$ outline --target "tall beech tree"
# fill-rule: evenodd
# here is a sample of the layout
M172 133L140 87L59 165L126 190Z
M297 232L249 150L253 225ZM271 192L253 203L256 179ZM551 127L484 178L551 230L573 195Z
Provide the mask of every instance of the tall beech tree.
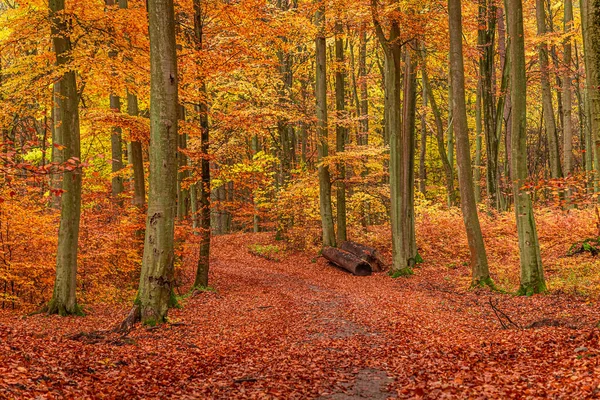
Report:
M527 84L525 66L525 55L522 0L508 0L507 14L508 18L509 33L511 38L510 49L511 68L510 73L511 77L512 125L512 167L513 191L520 255L521 273L520 294L527 295L544 292L546 288L536 226L533 211L532 199L528 191L524 187L528 178L527 161L527 106L526 102Z
M398 19L391 16L387 22L389 31L387 36L380 21L377 0L372 0L371 9L377 37L384 53L384 79L385 137L389 137L390 155L389 171L390 181L391 219L392 241L392 259L391 274L402 275L412 274L412 269L416 263L417 253L415 240L413 207L414 201L414 136L416 97L414 61L407 50L406 54L404 78L404 108L401 102L402 84L402 46L399 23ZM400 7L399 1L393 0L387 5L391 8ZM404 110L404 122L402 116Z
M176 52L174 7L173 0L148 0L150 44L151 87L150 96L150 164L149 197L143 259L138 294L133 309L121 328L126 328L139 319L144 324L152 325L165 322L169 306L173 305L174 298L173 289L174 263L174 226L176 215L177 176L178 112L178 82Z
M211 179L209 155L209 141L210 135L208 99L208 93L206 85L205 76L199 78L200 83L198 112L201 132L200 137L200 149L202 157L200 161L201 173L201 178L199 183L200 191L200 209L199 214L201 235L199 253L194 288L208 287L210 262L211 222L210 196L211 190ZM201 0L194 0L193 4L194 8L194 32L196 48L199 52L203 50L204 40L204 20L203 9ZM195 186L191 189L194 193L197 190Z
M315 22L318 30L315 42L316 73L315 78L315 90L317 122L317 137L318 157L319 165L318 169L319 181L319 199L322 228L322 235L323 245L335 247L336 243L331 197L331 179L329 166L323 161L329 155L328 144L328 121L327 98L327 73L325 17L325 8L322 4L318 9L315 15Z
M344 48L343 25L340 19L337 19L335 23L335 58L336 62L335 69L335 87L336 109L337 113L336 118L336 151L338 155L342 155L345 149L345 145L347 134L347 130L342 121L345 117L345 63ZM346 174L346 169L343 161L338 163L338 169L339 177L336 190L337 220L337 242L340 243L347 239L346 192L346 186L345 182Z
M49 0L49 15L51 23L52 41L56 58L56 66L66 71L54 85L54 99L55 103L54 116L54 128L58 141L54 146L61 154L60 159L64 162L62 180L61 214L56 261L56 276L52 298L47 307L47 313L65 315L82 313L76 301L76 291L77 261L81 206L82 172L80 161L80 153L79 94L77 89L76 72L68 68L72 60L72 44L70 36L70 20L64 16L65 0Z
M587 119L590 125L590 141L592 144L594 175L593 179L595 192L599 191L600 187L598 183L598 171L600 171L600 160L599 156L600 150L600 75L600 49L597 47L600 42L600 4L594 0L581 0L581 12L582 30L584 42L584 59L586 75L586 95L587 103L586 107Z
M462 213L471 256L472 286L492 285L489 273L487 257L478 215L471 166L469 135L465 96L465 84L462 39L463 35L462 28L461 0L448 0L450 43L450 66L453 95L453 124L456 137L456 149Z

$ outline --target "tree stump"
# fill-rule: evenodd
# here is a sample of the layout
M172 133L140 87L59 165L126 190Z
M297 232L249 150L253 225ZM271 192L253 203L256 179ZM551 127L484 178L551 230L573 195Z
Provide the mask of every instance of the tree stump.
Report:
M358 276L369 276L373 272L370 264L351 253L343 250L331 247L327 247L322 250L323 257L332 263Z
M346 241L341 243L340 249L344 250L351 253L370 264L374 272L382 272L386 267L381 254L375 248L351 241Z

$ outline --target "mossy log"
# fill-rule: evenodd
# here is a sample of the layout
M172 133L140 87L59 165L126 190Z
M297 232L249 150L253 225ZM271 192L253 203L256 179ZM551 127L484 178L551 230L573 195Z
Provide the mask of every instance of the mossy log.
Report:
M332 263L358 276L369 276L373 272L370 264L351 253L337 248L329 247L325 247L322 252L323 257Z
M373 272L380 272L385 270L386 266L381 255L378 250L372 247L361 244L356 242L350 241L345 241L341 243L340 248L341 249L351 253L370 264Z

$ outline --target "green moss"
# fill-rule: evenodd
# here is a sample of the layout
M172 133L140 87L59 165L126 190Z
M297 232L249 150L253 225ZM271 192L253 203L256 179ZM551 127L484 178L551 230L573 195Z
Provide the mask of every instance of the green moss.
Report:
M494 291L497 291L502 292L502 290L498 289L493 281L490 277L486 277L488 278L480 279L476 279L472 281L471 286L472 289L481 288L487 287Z
M216 293L216 289L210 286L194 286L188 294L184 295L185 298L189 297L192 294L196 292L209 292Z
M417 252L417 253L414 259L415 263L416 264L420 264L424 262L424 260L421 255Z
M395 270L390 270L389 274L391 278L395 279L401 277L406 277L414 274L414 272L411 267L406 267L401 269Z
M173 290L170 291L170 292L168 304L168 308L182 308Z
M154 327L156 326L158 322L157 321L155 318L148 318L142 322L144 326Z
M545 284L542 280L542 282L536 282L526 285L522 284L516 294L518 296L531 296L535 294L542 294L547 292L547 289Z

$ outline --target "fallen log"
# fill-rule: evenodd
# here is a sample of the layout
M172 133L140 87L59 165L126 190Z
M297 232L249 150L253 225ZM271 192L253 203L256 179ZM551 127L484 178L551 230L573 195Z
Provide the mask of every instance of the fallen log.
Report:
M386 266L383 260L383 258L379 251L374 248L356 242L350 241L343 241L340 247L341 249L353 254L359 258L365 261L370 264L374 272L380 272L385 270Z
M371 275L372 271L371 265L367 262L359 258L355 255L349 252L337 248L327 247L322 250L323 257L334 264L358 276L366 276Z

